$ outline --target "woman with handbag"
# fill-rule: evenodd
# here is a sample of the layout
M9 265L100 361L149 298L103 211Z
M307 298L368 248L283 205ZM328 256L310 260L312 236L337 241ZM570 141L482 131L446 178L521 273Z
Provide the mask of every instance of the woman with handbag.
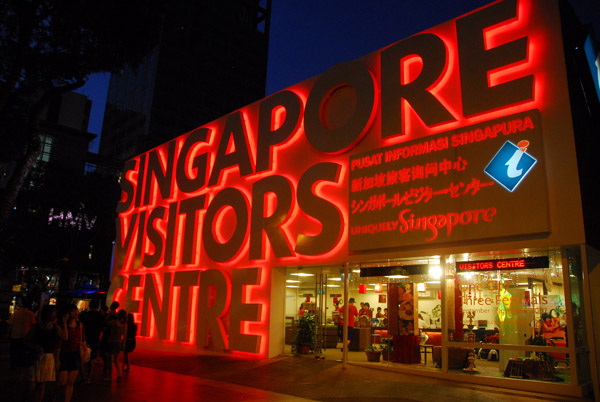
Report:
M69 402L72 396L74 384L81 367L81 351L82 347L86 349L85 337L82 324L78 321L78 308L74 305L68 305L62 317L62 330L66 330L67 334L67 339L61 340L59 348L57 368L58 372L57 384L60 389L64 390L64 401Z

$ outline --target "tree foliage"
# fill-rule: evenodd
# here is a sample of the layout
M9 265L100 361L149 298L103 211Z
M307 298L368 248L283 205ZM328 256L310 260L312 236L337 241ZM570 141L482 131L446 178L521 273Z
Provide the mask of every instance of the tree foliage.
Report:
M54 96L81 87L90 74L100 72L115 72L126 66L135 66L156 45L159 35L165 0L0 0L0 184L0 233L4 229L11 209L26 177L41 151L39 135L39 119L44 108Z

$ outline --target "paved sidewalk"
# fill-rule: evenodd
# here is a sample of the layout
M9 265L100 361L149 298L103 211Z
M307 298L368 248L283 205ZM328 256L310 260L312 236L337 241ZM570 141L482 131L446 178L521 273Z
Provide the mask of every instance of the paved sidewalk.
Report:
M586 399L558 397L550 398L534 394L459 383L438 379L370 369L351 365L344 370L340 363L333 360L318 360L313 358L287 356L262 361L233 359L227 357L193 356L137 350L130 355L131 373L126 373L120 382L106 382L101 379L101 364L96 365L96 376L91 384L76 384L72 402L104 402L111 401L143 402L174 401L178 402L199 401L298 401L315 400L328 402L349 401L371 402L402 401L479 401L483 402L582 401ZM14 373L8 369L7 353L2 348L0 355L0 401L17 401Z

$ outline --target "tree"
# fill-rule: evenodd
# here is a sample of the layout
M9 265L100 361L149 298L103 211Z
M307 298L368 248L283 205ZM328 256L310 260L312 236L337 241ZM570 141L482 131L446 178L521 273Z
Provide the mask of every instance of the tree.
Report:
M39 120L45 107L55 95L80 88L90 74L98 72L115 72L127 66L135 67L156 44L159 36L165 0L0 0L0 234L5 230L8 217L23 183L41 151L41 143L39 135Z

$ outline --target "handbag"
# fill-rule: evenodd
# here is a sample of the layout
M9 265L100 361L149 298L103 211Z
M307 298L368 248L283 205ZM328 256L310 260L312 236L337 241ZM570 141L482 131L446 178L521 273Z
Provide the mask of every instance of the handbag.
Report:
M91 349L87 344L85 341L81 341L80 344L80 351L81 363L87 363L90 361L91 355ZM82 334L81 339L83 339L83 331L80 325L80 330Z
M87 363L90 361L91 355L91 348L86 345L85 343L81 343L80 346L81 363Z

